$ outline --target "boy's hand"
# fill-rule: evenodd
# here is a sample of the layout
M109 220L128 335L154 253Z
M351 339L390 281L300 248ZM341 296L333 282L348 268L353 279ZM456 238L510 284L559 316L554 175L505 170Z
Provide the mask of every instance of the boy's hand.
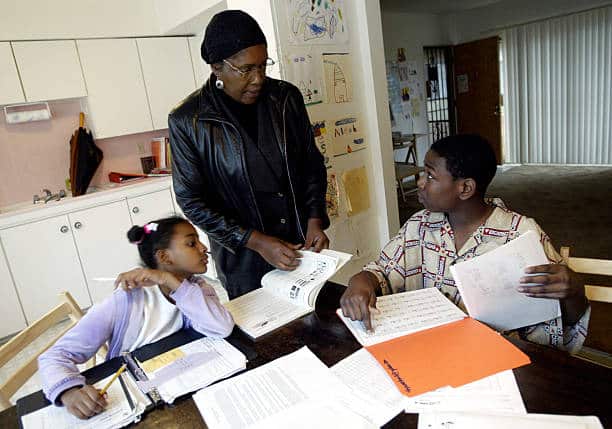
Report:
M119 274L115 281L115 288L120 287L126 290L157 285L166 286L172 290L176 290L180 285L180 283L176 277L170 272L146 268L139 268Z
M371 309L376 308L376 290L378 287L378 281L374 274L367 271L362 271L352 277L349 281L349 285L347 289L343 294L340 300L340 304L344 315L352 320L359 320L363 322L367 331L372 331L371 313Z
M535 286L519 286L518 291L524 293L528 296L538 298L559 299L564 300L568 299L583 298L585 294L584 285L579 275L564 265L558 264L548 264L544 265L532 266L525 269L526 274L538 273L538 275L521 277L520 284L531 283L538 284Z
M103 411L107 407L106 397L99 394L99 390L89 385L84 385L86 386L72 388L66 391L61 395L60 400L71 414L72 414L80 419L87 419Z

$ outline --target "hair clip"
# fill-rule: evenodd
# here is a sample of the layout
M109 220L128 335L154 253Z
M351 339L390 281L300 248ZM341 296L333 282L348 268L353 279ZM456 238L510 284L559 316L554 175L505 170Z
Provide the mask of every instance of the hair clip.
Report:
M157 231L158 225L158 224L154 222L151 222L147 224L143 227L145 234L149 234L154 231Z

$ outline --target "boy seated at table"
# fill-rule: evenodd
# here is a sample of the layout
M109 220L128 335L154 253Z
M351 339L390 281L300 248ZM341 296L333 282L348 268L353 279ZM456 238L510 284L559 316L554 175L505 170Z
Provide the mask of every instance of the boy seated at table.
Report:
M519 329L518 333L521 338L574 353L580 349L586 337L590 311L583 284L579 276L566 266L559 263L563 260L552 245L548 237L534 220L507 209L499 199L489 200L483 197L496 172L496 157L488 142L478 135L457 135L440 139L432 145L425 158L425 172L418 182L418 200L426 207L412 216L403 226L398 233L382 250L377 260L366 265L363 270L352 277L340 301L343 314L353 320L362 320L367 330L371 329L370 309L375 307L377 293L389 294L431 287L436 287L450 300L465 311L464 304L450 272L450 265L481 255L506 243L530 230L537 231L550 264L528 267L524 272L541 274L521 279L521 283L537 283L533 286L517 285L518 291L530 297L559 299L562 317Z

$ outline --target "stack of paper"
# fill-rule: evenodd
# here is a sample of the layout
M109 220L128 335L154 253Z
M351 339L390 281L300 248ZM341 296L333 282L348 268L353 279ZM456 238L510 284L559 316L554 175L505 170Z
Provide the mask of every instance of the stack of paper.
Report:
M366 332L361 322L350 321L338 310L339 315L360 343L365 345L367 349L391 378L403 395L414 396L447 386L458 387L491 375L529 363L529 358L517 348L494 331L473 319L467 317L435 288L429 288L382 297L376 302L380 314L374 315L374 333Z
M196 393L193 398L209 429L254 427L263 428L309 427L326 428L348 427L365 428L377 427L387 422L382 420L378 411L361 396L356 395L323 364L306 346L299 350L253 370L211 386Z
M214 382L234 374L246 368L246 356L240 351L224 340L205 337L171 350L139 364L147 377L148 381L137 381L138 385L142 390L147 392L155 388L166 403L173 403L176 398L207 386Z
M22 416L22 428L27 429L63 428L82 429L106 429L121 428L139 420L141 415L150 402L137 388L129 374L124 373L107 389L107 407L105 411L86 420L82 420L69 413L66 407L60 407L53 405L42 408L32 413ZM113 376L110 376L93 385L98 389L102 389Z

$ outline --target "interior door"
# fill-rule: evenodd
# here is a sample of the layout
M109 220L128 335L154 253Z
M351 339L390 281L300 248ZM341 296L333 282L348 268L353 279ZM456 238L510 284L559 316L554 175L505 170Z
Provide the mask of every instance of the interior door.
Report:
M498 47L499 43L499 37L493 37L454 46L454 72L456 91L456 109L458 133L472 133L479 134L490 142L496 155L498 163L503 162L502 148L501 123L499 61Z

